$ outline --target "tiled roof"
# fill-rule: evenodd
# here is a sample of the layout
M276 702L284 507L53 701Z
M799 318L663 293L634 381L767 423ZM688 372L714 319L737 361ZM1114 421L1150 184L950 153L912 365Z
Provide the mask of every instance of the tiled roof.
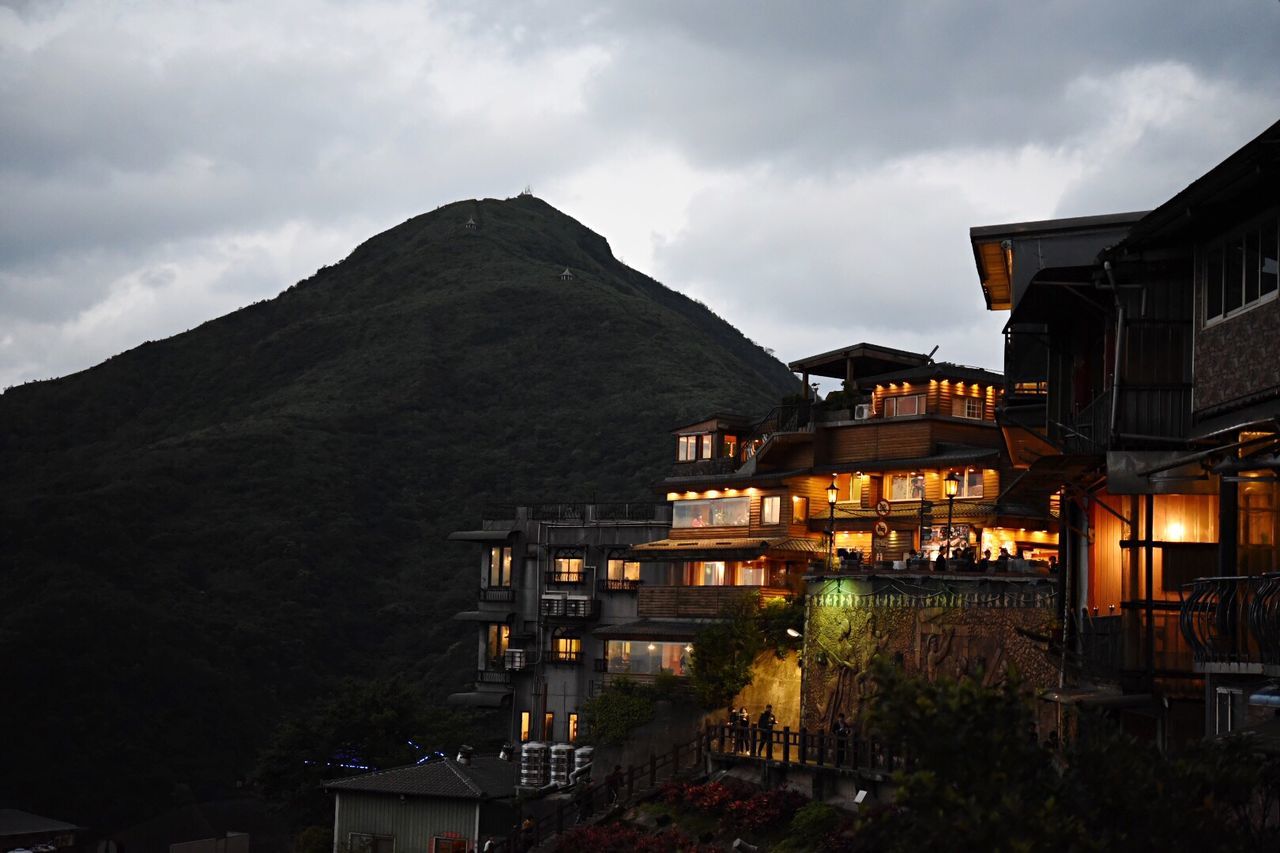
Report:
M387 769L329 782L324 785L326 790L400 794L413 796L470 799L479 800L513 796L516 775L514 763L495 757L474 756L469 766L461 765L451 758L436 759L422 764Z

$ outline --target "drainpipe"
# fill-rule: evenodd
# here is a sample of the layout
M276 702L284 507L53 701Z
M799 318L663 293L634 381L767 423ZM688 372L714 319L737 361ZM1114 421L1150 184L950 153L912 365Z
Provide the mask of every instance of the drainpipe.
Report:
M1123 349L1125 313L1125 307L1120 298L1113 271L1111 261L1107 259L1103 265L1109 284L1108 288L1112 293L1117 312L1113 375L1112 380L1112 401L1107 440L1109 445L1111 436L1117 432L1118 403L1118 396L1120 384L1121 366L1121 360Z

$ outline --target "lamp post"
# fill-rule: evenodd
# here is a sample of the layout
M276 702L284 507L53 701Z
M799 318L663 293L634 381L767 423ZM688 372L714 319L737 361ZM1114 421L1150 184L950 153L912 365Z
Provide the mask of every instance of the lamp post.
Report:
M829 507L828 538L827 561L827 570L830 571L833 563L834 539L834 515L839 491L837 483L837 476L833 474L833 478L826 490Z
M959 490L960 482L960 476L952 470L944 480L944 491L949 503L948 512L948 522L946 530L946 556L950 558L950 551L952 535L952 526L954 511L954 502Z

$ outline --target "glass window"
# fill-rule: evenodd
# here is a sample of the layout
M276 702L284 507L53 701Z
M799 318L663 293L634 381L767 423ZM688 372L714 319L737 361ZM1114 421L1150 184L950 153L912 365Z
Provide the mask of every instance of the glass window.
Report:
M1277 251L1278 234L1277 221L1273 220L1263 225L1261 236L1260 283L1260 294L1264 296L1276 292L1280 266L1278 262L1280 255Z
M579 715L575 712L570 712L568 716L568 741L572 743L577 741L578 735L578 725Z
M713 452L713 436L709 434L700 435L700 459L708 459L712 458Z
M699 440L699 435L682 435L678 437L678 461L693 461L697 459Z
M580 583L583 578L583 571L584 559L579 556L563 556L554 558L551 582L556 583Z
M511 547L494 546L489 549L489 576L488 581L490 587L511 587L512 551Z
M528 742L531 738L531 714L528 710L520 712L520 742Z
M734 435L725 434L722 438L722 456L728 458L736 458L738 450L738 438Z
M1260 232L1256 230L1250 230L1245 234L1244 243L1244 303L1246 304L1256 301L1259 297L1259 256Z
M1207 251L1205 272L1206 288L1206 318L1210 318L1222 316L1223 312L1223 251L1221 246L1213 246Z
M552 642L553 658L557 660L575 662L580 659L582 648L581 639L576 637L555 637Z
M983 496L983 474L982 470L969 469L963 475L961 487L961 497L968 498L977 498Z
M643 675L655 675L663 669L681 677L687 673L688 658L693 646L680 642L651 642L643 640L610 640L607 645L608 672L613 673L623 673Z
M679 528L749 526L750 497L678 501L674 503L672 527Z
M737 571L738 577L738 585L743 586L766 586L767 569L763 566L754 566L749 564L740 566Z
M554 739L554 712L546 712L544 716L543 727L543 739L549 742Z
M762 499L761 524L778 524L780 521L780 516L781 496L767 496Z
M983 415L983 402L980 398L972 397L955 397L952 402L952 414L956 417L971 419L982 419Z
M625 561L621 559L609 559L607 565L607 578L610 580L627 580L634 581L639 580L640 566L639 562L633 561Z
M919 474L907 475L895 474L889 476L889 487L887 491L887 499L891 501L918 501L923 499L924 493L924 476Z
M792 511L791 524L803 523L808 519L808 498L804 497L792 496Z
M504 656L509 646L510 626L503 624L492 624L488 626L486 640L486 658L490 668L495 669L504 669Z
M885 399L885 417L892 418L925 414L926 409L925 404L925 395L921 394L889 397Z
M1225 249L1224 268L1224 309L1228 313L1242 306L1243 294L1242 280L1244 263L1244 249L1242 237L1238 236L1227 241Z
M687 584L693 586L722 586L726 584L726 563L722 561L701 561L691 563L687 577Z

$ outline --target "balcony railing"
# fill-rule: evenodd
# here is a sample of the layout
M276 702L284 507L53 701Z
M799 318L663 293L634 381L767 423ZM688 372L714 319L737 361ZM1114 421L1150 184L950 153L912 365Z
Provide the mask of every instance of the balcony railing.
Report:
M588 522L593 521L667 521L670 517L669 505L650 502L617 502L609 503L557 502L518 505L514 504L498 504L485 506L482 510L483 519L491 521L517 520L523 518L534 521Z
M620 592L635 592L641 584L641 581L637 579L612 579L607 578L599 580L597 586L600 591L609 593Z
M500 669L482 669L477 671L476 680L476 684L491 684L510 685L512 677L511 673Z
M514 590L510 587L485 587L481 586L479 590L479 600L483 602L510 602L514 600Z
M540 614L544 617L575 620L585 620L595 618L598 614L599 603L596 599L544 596L540 603Z
M1280 676L1280 573L1249 577L1237 576L1202 578L1184 586L1180 617L1180 629L1191 648L1196 671L1215 673L1265 673Z
M581 584L585 578L585 573L580 571L566 571L558 572L552 571L547 576L547 582L548 586L564 586Z
M577 665L582 663L583 655L581 651L575 651L548 649L545 654L546 661L551 664L570 665Z
M638 592L637 613L639 617L674 618L713 618L725 615L732 606L745 597L758 601L762 599L787 597L791 593L787 589L747 586L655 586L640 588Z

